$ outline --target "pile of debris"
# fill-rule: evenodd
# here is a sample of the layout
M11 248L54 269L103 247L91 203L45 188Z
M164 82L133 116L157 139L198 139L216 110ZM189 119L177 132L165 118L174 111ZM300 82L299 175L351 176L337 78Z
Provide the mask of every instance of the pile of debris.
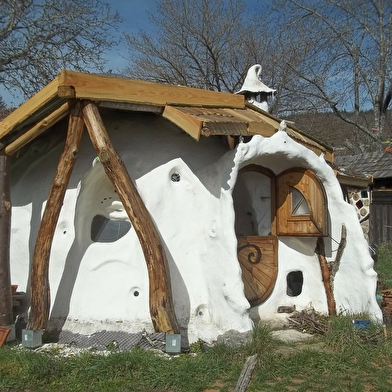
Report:
M317 334L325 336L328 331L328 316L317 313L314 309L307 309L300 312L296 311L291 314L288 318L289 328L297 330L304 333L305 332L311 334Z

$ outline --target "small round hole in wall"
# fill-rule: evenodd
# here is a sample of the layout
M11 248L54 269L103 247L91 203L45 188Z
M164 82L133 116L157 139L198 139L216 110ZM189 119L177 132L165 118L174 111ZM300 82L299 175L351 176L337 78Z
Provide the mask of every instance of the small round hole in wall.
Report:
M288 296L294 297L298 296L302 293L303 281L303 275L302 271L293 271L287 274L287 288L286 292Z
M171 181L174 182L179 182L181 178L180 174L175 172L171 174Z
M135 290L133 294L135 297L138 297L140 293L138 292L140 291Z

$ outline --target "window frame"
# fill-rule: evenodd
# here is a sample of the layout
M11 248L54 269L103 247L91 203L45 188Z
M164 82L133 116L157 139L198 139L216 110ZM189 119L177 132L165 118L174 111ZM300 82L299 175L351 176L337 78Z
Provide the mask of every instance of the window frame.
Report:
M276 212L277 218L277 234L283 236L296 236L319 237L328 235L327 200L324 189L321 183L314 173L310 170L302 168L291 168L279 174L276 180L277 191L276 204L277 208ZM310 213L306 215L292 215L292 199L290 187L294 188L301 193L307 203Z

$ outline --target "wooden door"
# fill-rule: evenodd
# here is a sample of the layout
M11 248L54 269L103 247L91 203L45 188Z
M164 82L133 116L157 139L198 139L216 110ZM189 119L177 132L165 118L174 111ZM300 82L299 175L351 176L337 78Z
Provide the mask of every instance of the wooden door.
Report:
M275 175L270 171L257 165L249 165L240 171L233 194L234 206L236 218L235 227L238 243L237 251L243 279L246 297L252 306L258 305L267 299L274 287L277 275L277 243L275 217Z

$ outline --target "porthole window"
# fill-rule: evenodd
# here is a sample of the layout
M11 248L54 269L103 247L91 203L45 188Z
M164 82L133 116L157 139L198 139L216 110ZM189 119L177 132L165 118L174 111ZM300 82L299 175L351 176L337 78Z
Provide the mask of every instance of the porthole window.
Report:
M302 271L293 271L287 274L287 288L286 292L288 296L293 297L299 296L302 292L303 282L303 275Z
M91 228L91 237L92 241L96 242L107 243L114 242L121 238L129 231L131 227L131 223L129 221L121 220L112 220L105 217L101 215L95 215L92 221Z
M171 181L174 182L179 182L181 178L180 174L176 172L174 173L172 173L171 176Z

